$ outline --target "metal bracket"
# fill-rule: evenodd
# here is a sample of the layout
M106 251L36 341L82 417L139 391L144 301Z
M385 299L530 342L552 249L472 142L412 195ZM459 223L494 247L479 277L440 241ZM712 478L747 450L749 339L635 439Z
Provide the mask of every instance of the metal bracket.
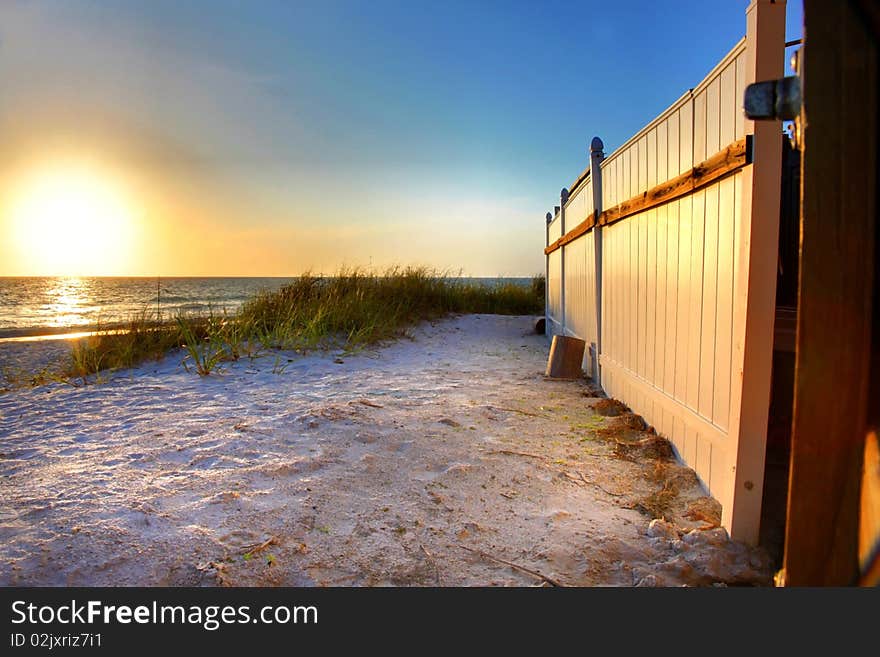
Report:
M746 117L752 120L767 120L794 121L791 136L792 146L796 149L800 149L803 123L802 112L801 73L801 50L793 52L791 64L797 75L774 80L764 81L751 84L746 88L744 98L744 109Z
M801 103L800 80L799 76L791 76L780 79L760 82L751 84L745 89L744 108L747 118L754 120L794 120L799 116Z

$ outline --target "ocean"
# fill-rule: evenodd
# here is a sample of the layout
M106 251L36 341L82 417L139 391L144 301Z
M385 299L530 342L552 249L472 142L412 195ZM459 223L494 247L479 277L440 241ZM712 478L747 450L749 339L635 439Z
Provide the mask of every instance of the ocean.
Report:
M221 277L159 278L97 277L0 277L0 339L23 336L34 336L87 330L96 326L120 322L144 312L155 318L157 312L166 317L172 316L181 311L196 314L223 310L234 311L246 300L261 290L276 290L295 278ZM517 282L528 286L531 278L469 278L462 280L482 282L490 286L503 281Z

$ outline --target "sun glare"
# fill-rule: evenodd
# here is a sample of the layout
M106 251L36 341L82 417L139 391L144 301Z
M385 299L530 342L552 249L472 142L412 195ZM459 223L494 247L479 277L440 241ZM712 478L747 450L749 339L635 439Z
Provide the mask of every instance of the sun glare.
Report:
M21 260L28 263L32 271L53 275L92 275L122 273L131 254L132 213L120 185L111 177L93 170L66 167L42 171L31 176L19 186L10 213L14 238Z

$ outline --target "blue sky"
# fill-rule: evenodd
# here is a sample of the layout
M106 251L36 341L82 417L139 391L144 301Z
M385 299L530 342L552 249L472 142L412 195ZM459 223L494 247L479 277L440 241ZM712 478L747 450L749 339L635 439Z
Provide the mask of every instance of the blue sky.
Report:
M9 0L0 7L0 82L6 97L0 111L0 142L8 169L65 151L97 157L127 180L160 235L179 233L200 241L209 257L145 238L127 273L292 275L305 269L330 270L339 264L424 263L478 275L529 275L542 269L543 214L554 205L559 190L585 168L590 137L602 136L608 153L699 81L744 33L747 2L738 0L654 2L304 2L32 1ZM801 36L800 1L788 3L788 39Z

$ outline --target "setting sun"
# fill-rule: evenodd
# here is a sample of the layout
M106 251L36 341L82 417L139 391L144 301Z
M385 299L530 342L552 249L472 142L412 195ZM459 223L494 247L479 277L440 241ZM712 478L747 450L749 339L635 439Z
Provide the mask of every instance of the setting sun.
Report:
M121 185L110 177L86 168L60 167L40 171L27 178L19 187L10 209L14 240L20 255L32 262L35 269L56 274L111 274L122 270L130 256L133 216Z

